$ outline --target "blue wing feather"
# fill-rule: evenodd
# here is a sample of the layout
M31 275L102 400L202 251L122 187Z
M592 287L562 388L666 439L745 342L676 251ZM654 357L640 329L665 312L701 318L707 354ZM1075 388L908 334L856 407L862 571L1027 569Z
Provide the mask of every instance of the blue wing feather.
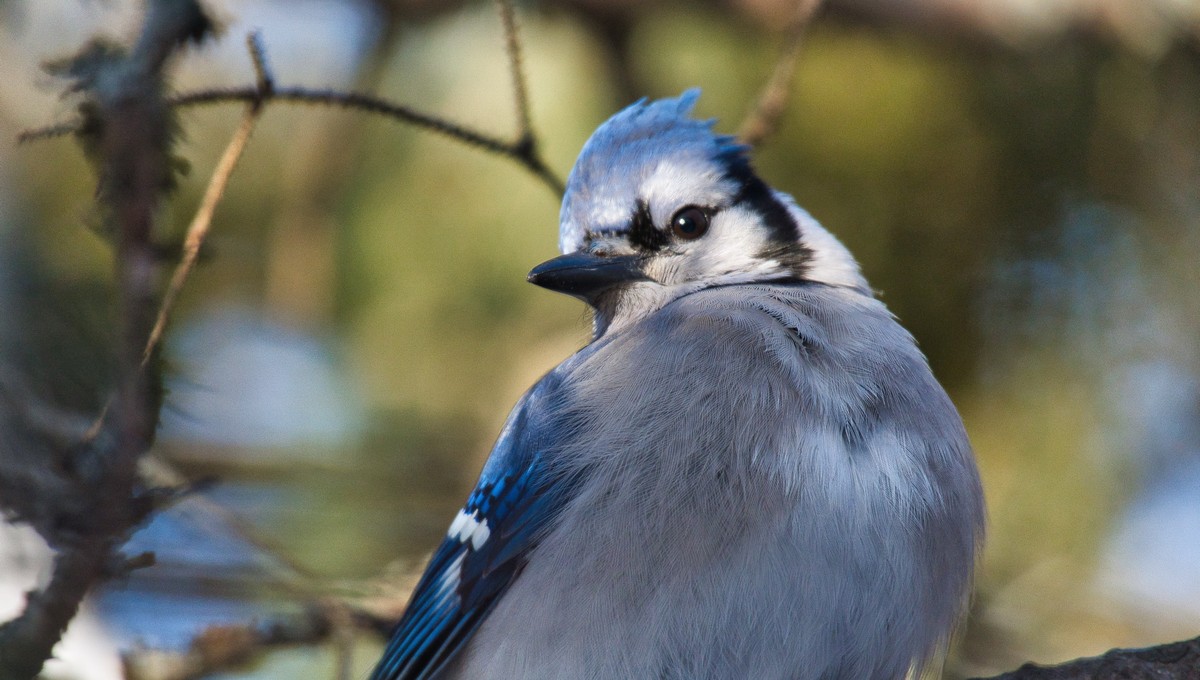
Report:
M479 627L520 572L528 554L537 543L544 528L561 507L568 490L551 479L538 453L540 440L528 427L531 415L550 382L545 379L522 398L506 424L479 481L445 539L432 558L373 675L371 680L425 680L433 677L452 660Z

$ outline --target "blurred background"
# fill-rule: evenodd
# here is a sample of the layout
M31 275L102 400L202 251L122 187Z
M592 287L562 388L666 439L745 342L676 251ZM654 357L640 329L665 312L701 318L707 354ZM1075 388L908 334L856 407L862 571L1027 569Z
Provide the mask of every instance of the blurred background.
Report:
M963 414L977 452L988 496L990 533L968 627L946 669L948 678L997 672L1030 660L1049 662L1200 635L1200 0L827 0L808 27L782 127L754 153L760 175L792 195L850 247L884 300L916 337ZM120 649L183 649L208 625L261 620L296 609L296 574L340 596L372 597L420 567L469 489L508 410L528 384L588 340L589 320L580 303L525 284L528 268L555 254L558 197L517 165L431 134L355 112L271 105L217 213L208 256L189 284L168 341L169 385L158 451L193 479L216 477L216 485L159 516L134 537L132 550L155 550L160 562L92 596L46 677L106 680L120 677ZM89 420L107 397L114 337L110 247L89 225L95 178L69 138L16 145L18 131L70 118L73 109L39 64L73 52L96 33L124 40L135 34L141 4L124 0L0 0L0 381ZM591 129L630 100L704 88L698 111L733 132L775 65L795 3L772 0L706 2L542 0L518 5L534 123L552 168L563 178ZM213 0L226 34L177 63L176 90L253 82L241 36L259 28L279 83L367 90L502 136L516 127L501 26L491 3L460 0ZM164 241L179 240L241 109L229 105L183 111L180 152L192 169L164 213ZM20 611L21 594L47 577L49 551L31 529L0 525L0 621ZM328 644L275 651L219 678L332 677L336 657ZM356 644L355 678L366 672L382 642L365 634Z

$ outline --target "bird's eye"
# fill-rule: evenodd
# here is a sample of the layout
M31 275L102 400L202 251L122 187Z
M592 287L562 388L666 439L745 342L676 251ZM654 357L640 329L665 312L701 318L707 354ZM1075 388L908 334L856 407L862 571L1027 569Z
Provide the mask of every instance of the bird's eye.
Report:
M695 240L704 235L708 229L710 220L708 212L698 206L687 206L677 211L671 219L671 230L678 237L685 240Z

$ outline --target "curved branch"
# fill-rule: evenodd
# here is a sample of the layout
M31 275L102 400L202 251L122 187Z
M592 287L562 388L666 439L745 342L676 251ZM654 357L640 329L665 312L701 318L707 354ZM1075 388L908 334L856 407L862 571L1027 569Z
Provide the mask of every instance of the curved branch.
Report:
M383 116L446 136L463 143L516 161L558 195L566 191L563 182L549 168L537 151L531 134L524 134L513 142L479 132L457 123L366 93L299 87L264 87L258 86L207 89L188 92L168 98L166 103L173 107L183 107L233 103L242 103L261 106L274 101L315 105L324 105L356 110ZM74 133L80 129L80 122L59 124L22 132L18 137L19 143L56 137Z
M192 106L239 102L251 103L259 100L264 104L274 101L341 107L384 116L434 132L492 153L513 159L532 173L560 196L565 187L525 139L511 142L479 132L440 117L366 93L298 87L277 87L265 93L255 87L240 88L212 89L184 93L167 100L173 106ZM36 134L42 131L33 131L26 134Z
M1136 678L1156 679L1160 678L1164 680L1194 678L1200 675L1200 636L1189 640L1138 649L1114 649L1100 656L1078 659L1054 666L1044 666L1028 663L1015 670L982 680L1120 680Z

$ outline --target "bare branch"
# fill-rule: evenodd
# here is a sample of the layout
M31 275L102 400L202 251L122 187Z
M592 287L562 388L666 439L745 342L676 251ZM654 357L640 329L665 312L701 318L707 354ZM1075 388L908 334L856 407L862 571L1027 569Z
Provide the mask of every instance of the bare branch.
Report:
M36 677L70 620L74 618L80 603L92 584L101 576L104 560L97 557L111 552L111 543L106 540L86 542L71 550L56 555L50 583L42 591L29 594L24 611L20 617L0 626L0 675L3 680L24 680Z
M337 599L323 598L309 602L301 614L276 616L263 621L237 625L212 626L200 632L192 641L186 650L178 651L137 648L124 653L122 659L128 680L194 680L250 663L263 654L277 647L300 644L314 645L332 641L335 648L335 677L339 680L347 680L352 677L352 646L355 634L361 632L376 634L383 628L390 629L390 623L380 621L368 613Z
M986 680L1119 680L1131 678L1148 678L1176 679L1194 678L1200 666L1200 636L1189 640L1140 649L1113 649L1101 656L1079 659L1053 666L1041 666L1031 663Z
M80 120L75 122L58 124L41 128L23 131L19 133L17 139L18 143L25 143L64 136L75 133L81 126Z
M271 92L274 88L274 78L268 64L264 47L261 41L261 37L258 31L251 31L246 38L247 47L252 61L256 76L256 83L260 92Z
M786 108L798 59L802 46L804 32L820 4L820 0L804 0L798 4L795 16L788 30L780 57L753 107L740 124L737 135L745 144L756 145L775 131Z
M236 102L243 102L258 108L272 101L334 106L358 110L384 116L434 132L513 160L530 172L559 196L566 190L564 184L549 168L540 154L532 127L519 38L514 11L510 0L497 0L506 39L506 48L512 76L518 129L516 139L510 142L466 127L438 116L420 111L370 94L298 87L277 88L257 31L247 36L247 43L256 74L256 85L252 87L201 90L187 93L167 99L167 103L174 107ZM78 131L82 123L77 122L24 131L18 137L19 142L24 142L61 136Z
M184 240L182 257L165 292L154 324L144 349L140 368L144 371L159 346L173 307L182 288L197 262L204 242L210 230L212 219L218 204L223 196L229 180L252 134L264 100L274 89L273 78L270 72L259 34L255 31L247 35L246 44L255 68L258 97L249 103L237 130L216 165L199 207L189 226Z
M339 602L338 606L329 607L331 629L335 658L335 665L334 680L352 680L353 662L353 651L355 640L354 618L348 607Z
M174 305L182 288L197 262L204 242L209 232L213 216L235 167L250 138L261 110L257 102L249 104L236 132L223 153L211 177L200 205L187 230L183 247L183 255L174 272L160 305L156 319L143 351L141 370L145 370L158 348ZM269 82L260 79L260 83Z
M186 93L166 99L169 106L179 107L238 102L260 107L272 101L341 107L383 116L446 136L471 146L514 160L559 196L566 190L563 182L553 173L540 155L530 121L527 91L523 74L521 53L515 18L511 3L499 0L500 13L505 27L506 47L511 67L518 124L516 140L509 141L471 129L441 117L365 93L297 87L277 87L257 33L250 34L247 40L256 74L256 85L252 87L206 89ZM78 131L82 123L77 122L24 131L17 138L22 142L61 136Z
M505 48L508 55L513 88L517 122L517 140L532 139L533 135L526 84L524 75L521 48L512 0L496 0L504 30L506 42Z
M151 371L143 370L143 349L154 319L156 263L153 229L163 193L172 185L172 124L162 97L163 70L173 53L186 43L203 39L213 26L195 0L157 0L148 4L141 34L129 55L95 42L87 46L77 56L59 65L59 72L73 79L72 89L86 96L80 113L93 121L81 127L81 139L99 174L98 200L107 229L116 236L116 277L119 300L120 326L116 395L108 410L112 419L67 454L71 461L63 480L77 488L84 501L74 516L67 518L70 529L48 528L47 540L58 549L50 582L41 592L31 594L21 615L0 626L0 680L24 680L36 676L89 590L112 571L113 566L129 563L116 553L143 514L140 509L137 463L153 442L157 422L161 385Z
M463 143L515 160L560 196L565 187L539 156L520 140L514 143L481 133L437 116L419 111L370 94L298 87L278 87L268 93L262 93L256 88L238 88L201 90L180 95L168 100L173 106L189 106L261 100L264 104L273 101L334 106L362 111L387 117L447 136Z
M122 658L126 676L130 680L193 680L246 663L262 652L274 647L296 644L316 644L328 639L331 631L331 607L312 605L302 615L273 618L261 623L213 626L204 630L192 641L187 650L180 652L146 649L134 649L123 654Z
M562 180L553 173L531 145L529 136L510 142L474 130L442 118L365 93L298 87L275 88L267 91L255 87L205 89L186 93L168 99L168 104L181 107L242 102L265 104L272 101L341 107L384 116L440 134L485 151L512 159L529 171L558 196L566 190ZM17 141L25 142L64 136L79 131L80 122L60 124L21 132Z

